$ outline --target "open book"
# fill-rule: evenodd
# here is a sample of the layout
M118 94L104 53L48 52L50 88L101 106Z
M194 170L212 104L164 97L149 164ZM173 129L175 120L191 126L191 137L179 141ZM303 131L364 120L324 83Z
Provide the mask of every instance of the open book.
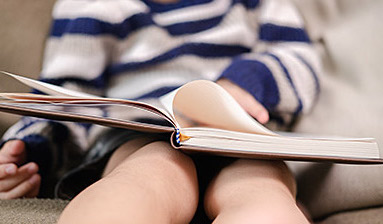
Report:
M124 128L146 132L167 133L171 134L169 141L174 148L189 153L208 153L217 155L245 158L327 161L345 163L383 163L382 155L376 142L373 138L332 138L294 135L285 133L276 133L269 130L260 124L243 110L239 104L221 87L213 82L203 80L193 81L162 97L156 102L144 102L120 99L104 98L78 92L9 73L4 72L0 75L10 77L48 95L17 93L0 93L0 111L23 115L67 121L86 122L113 127Z

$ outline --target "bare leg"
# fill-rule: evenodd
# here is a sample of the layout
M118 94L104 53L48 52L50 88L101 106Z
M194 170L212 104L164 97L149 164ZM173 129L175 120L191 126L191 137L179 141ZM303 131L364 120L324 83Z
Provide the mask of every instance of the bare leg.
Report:
M309 223L296 204L295 197L295 182L286 165L282 162L251 160L238 160L222 170L209 186L205 196L205 209L208 216L212 219L214 224L223 224L227 223L248 224L256 223L265 224L304 224Z
M131 142L119 148L109 162L104 173L106 176L86 189L73 199L64 211L59 220L59 223L131 223L135 224L148 223L188 223L192 218L196 209L198 201L198 187L195 167L191 159L185 155L171 148L170 144L163 142L153 142L145 145L145 140L138 140L135 142ZM125 156L125 160L120 158Z

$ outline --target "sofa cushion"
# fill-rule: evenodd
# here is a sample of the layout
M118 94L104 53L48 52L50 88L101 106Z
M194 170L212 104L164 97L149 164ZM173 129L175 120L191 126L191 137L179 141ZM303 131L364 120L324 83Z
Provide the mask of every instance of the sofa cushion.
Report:
M362 210L343 212L344 213L335 214L317 223L318 224L359 224L363 223L374 224L381 224L383 221L383 207L377 207L375 208L371 208Z
M0 222L3 224L27 223L32 224L52 224L56 223L59 216L69 201L62 200L56 199L53 200L49 199L16 199L12 200L0 200Z
M324 62L324 73L321 77L321 94L319 100L311 113L301 118L294 131L307 133L356 137L376 137L381 149L383 146L383 102L381 98L383 94L383 68L381 60L383 56L383 46L380 42L383 38L383 27L380 23L383 19L383 2L370 0L361 2L353 0L294 0L307 22L309 33L318 44ZM311 214L316 218L325 216L332 213L375 206L383 205L383 165L365 166L332 164L302 163L290 163L297 177L299 189L299 198L306 206Z

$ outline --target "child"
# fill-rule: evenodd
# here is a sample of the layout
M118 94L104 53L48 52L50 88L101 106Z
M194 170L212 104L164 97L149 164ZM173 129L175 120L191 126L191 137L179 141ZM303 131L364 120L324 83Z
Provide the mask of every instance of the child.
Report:
M303 28L303 22L292 5L286 1L226 0L184 0L165 2L142 0L91 1L87 0L60 0L53 11L54 20L52 32L47 44L41 80L77 90L109 97L137 99L150 101L191 80L200 79L214 80L228 91L250 115L262 123L268 122L270 116L281 123L293 120L297 115L310 110L320 89L315 71L319 69L319 61ZM207 157L191 157L175 150L162 140L163 136L113 129L107 131L95 125L69 123L30 118L24 118L6 133L0 156L0 198L35 197L47 184L44 180L59 179L55 194L64 198L71 198L78 194L69 204L60 218L59 223L127 223L189 223L195 213L200 195L204 195L205 214L215 223L309 223L295 203L295 181L283 162ZM84 163L80 165L74 159L88 151ZM204 183L210 181L205 191Z

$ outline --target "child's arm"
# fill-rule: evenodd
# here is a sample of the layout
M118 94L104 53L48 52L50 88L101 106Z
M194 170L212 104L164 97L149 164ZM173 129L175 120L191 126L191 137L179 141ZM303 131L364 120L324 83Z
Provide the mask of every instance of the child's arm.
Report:
M226 78L241 87L248 92L270 112L275 117L277 115L280 120L288 123L291 119L300 114L310 111L315 102L319 92L319 87L318 74L320 74L320 59L304 28L304 23L294 6L287 1L272 0L262 2L258 10L258 23L256 26L258 30L258 39L257 44L250 53L241 55L232 60L232 62L223 72L219 78Z

